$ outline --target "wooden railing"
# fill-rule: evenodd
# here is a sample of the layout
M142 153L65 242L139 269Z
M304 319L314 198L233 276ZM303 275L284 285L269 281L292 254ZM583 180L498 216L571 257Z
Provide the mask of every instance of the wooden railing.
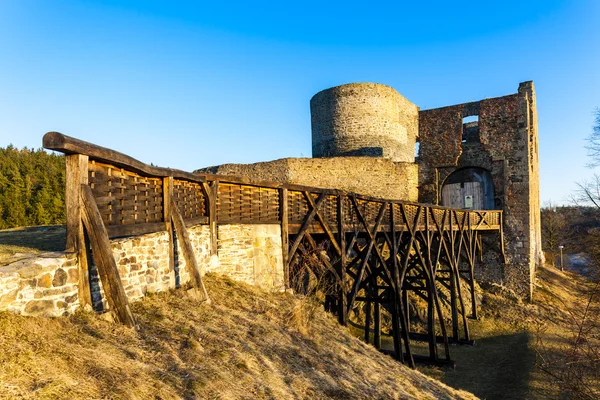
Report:
M419 207L426 206L431 219L441 224L443 218L452 218L454 228L459 225L467 212L470 228L476 230L496 230L500 228L502 219L502 210L461 210L451 209L453 213L445 213L446 207L420 204L399 200L377 198L335 190L269 182L258 182L235 177L205 174L195 174L172 169L150 166L121 153L54 132L44 135L43 144L45 148L62 152L67 155L67 203L73 185L84 183L90 185L110 237L128 236L165 230L165 221L169 221L168 215L168 196L173 198L187 226L213 223L224 224L281 224L283 219L287 219L290 234L297 232L311 209L307 193L317 202L322 193L324 197L319 206L320 214L331 227L339 226L338 200L339 196L349 212L345 213L343 223L348 229L361 226L361 222L351 206L351 197L355 198L367 223L375 223L382 202L393 203L394 221L398 231L407 230L407 224L400 209L401 204L411 221ZM380 223L381 227L389 227L390 211L386 210ZM426 229L426 213L421 213L418 229ZM309 226L309 231L318 232L322 227L316 220ZM67 228L72 216L67 208Z

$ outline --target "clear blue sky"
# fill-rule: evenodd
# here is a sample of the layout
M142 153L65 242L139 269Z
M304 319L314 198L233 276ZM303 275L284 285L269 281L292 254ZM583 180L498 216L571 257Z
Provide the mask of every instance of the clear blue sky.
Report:
M535 80L539 118L542 201L564 202L576 182L594 173L586 167L585 138L591 130L594 109L600 105L600 1L538 1L410 2L405 7L402 2L262 1L235 2L117 1L57 1L0 0L0 146L40 147L43 133L53 130L123 152L145 162L187 170L229 162L250 162L311 155L309 100L317 91L348 82L376 82L390 85L423 109L515 93L520 81Z

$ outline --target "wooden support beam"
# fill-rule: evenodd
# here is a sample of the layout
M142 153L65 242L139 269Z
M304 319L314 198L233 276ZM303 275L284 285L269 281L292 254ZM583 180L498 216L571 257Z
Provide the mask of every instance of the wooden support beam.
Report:
M205 300L210 304L211 301L203 282L202 277L187 230L184 224L183 219L177 207L173 198L171 198L171 208L172 220L178 240L181 245L183 256L186 262L186 267L190 275L193 286L200 289Z
M173 177L165 177L163 180L163 217L165 228L168 234L168 250L169 262L170 288L176 288L175 260L174 237L172 222L172 213L171 208L174 204L171 200L173 191Z
M81 190L82 210L81 214L86 231L90 239L92 249L95 263L100 276L105 295L109 304L110 309L116 320L125 325L132 327L136 325L135 320L130 308L126 294L123 288L116 263L113 256L110 241L90 187L87 185L81 185Z
M347 257L346 250L346 233L344 229L345 213L345 207L344 196L338 194L337 199L337 209L338 231L338 241L341 251L338 267L340 278L338 300L338 316L340 324L346 326L348 322L348 316L346 290L347 281L346 272Z
M376 349L381 349L381 306L379 301L373 301L373 316L374 328L373 326L374 333L373 344Z
M286 290L290 288L289 264L289 228L288 221L289 223L288 196L288 189L284 188L279 188L279 215L281 231L282 245L282 254L284 273L284 282Z
M290 248L288 256L293 257L310 225L314 219L318 209L321 205L325 199L325 194L321 193L316 203L314 208L307 214L299 231L297 234L295 239Z
M364 338L366 344L370 343L371 320L371 301L366 301L365 304L365 319Z
M217 218L218 220L217 211L217 201L219 181L213 181L210 185L209 212L210 239L210 253L212 257L217 256L218 250L218 245Z
M67 252L76 252L78 263L78 298L81 306L92 305L90 284L89 279L88 254L81 214L82 214L81 185L87 185L88 181L88 156L79 154L72 154L65 157L66 174L65 179L65 202L66 224L66 242L65 247Z
M311 193L307 191L303 191L304 195L311 209L316 209L316 213L315 217L320 224L324 231L327 235L329 239L331 244L339 255L340 255L342 251L337 241L335 236L332 231L328 226L327 222L321 214L312 197Z

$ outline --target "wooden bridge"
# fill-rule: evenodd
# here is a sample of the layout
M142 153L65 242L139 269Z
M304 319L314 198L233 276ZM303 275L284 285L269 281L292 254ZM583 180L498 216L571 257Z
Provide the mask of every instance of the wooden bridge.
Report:
M470 343L467 317L476 317L474 266L486 246L495 249L503 260L502 210L461 210L409 202L376 198L333 190L268 182L255 182L233 177L191 173L147 165L121 153L72 138L55 132L44 135L43 147L66 153L67 250L78 251L81 258L88 257L84 224L90 238L95 225L86 223L86 197L97 218L96 225L106 233L106 239L162 231L169 231L171 253L173 253L173 230L185 240L184 226L210 225L210 254L217 254L217 224L277 224L281 226L285 281L287 288L311 274L327 281L332 289L327 293L325 305L345 325L349 323L349 314L362 302L366 320L365 339L380 349L382 309L390 314L395 356L413 367L416 358L436 363L451 362L449 347L450 342ZM427 319L425 326L410 324L410 303L415 307L424 303ZM111 307L121 307L124 298L117 289L106 292ZM428 343L428 355L416 356L411 345L415 340ZM89 296L89 283L80 279L80 297L83 304ZM448 295L447 307L442 306L440 291ZM463 293L461 280L468 284L470 295ZM472 315L467 315L466 301L471 303ZM121 321L129 319L127 306ZM446 318L450 325L450 333L446 327ZM449 310L449 316L444 316L444 309Z

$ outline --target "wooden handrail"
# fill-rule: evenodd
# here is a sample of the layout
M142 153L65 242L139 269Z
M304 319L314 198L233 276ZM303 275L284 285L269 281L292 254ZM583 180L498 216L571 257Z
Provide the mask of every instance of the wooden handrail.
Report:
M330 195L351 195L361 200L378 202L399 203L407 205L421 206L425 205L433 209L450 210L457 210L457 209L439 205L427 204L395 199L386 199L334 189L322 188L287 183L283 184L269 181L258 181L236 176L209 174L192 173L176 169L151 166L122 153L56 132L47 132L43 138L43 148L57 151L67 154L80 154L87 155L90 159L109 163L130 169L134 172L157 177L170 177L197 182L219 181L225 183L238 184L250 186L278 189L283 188L294 191L308 191L314 193L324 193ZM472 212L490 212L502 214L502 210L480 210L462 209L457 211Z

